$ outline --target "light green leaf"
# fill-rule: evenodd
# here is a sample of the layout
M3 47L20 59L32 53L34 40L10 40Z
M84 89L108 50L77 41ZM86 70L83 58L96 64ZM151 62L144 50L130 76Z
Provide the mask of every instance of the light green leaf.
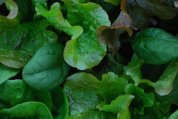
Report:
M75 67L81 70L83 70L94 67L95 66L102 60L105 55L106 51L106 46L98 41L96 35L96 31L99 26L104 25L109 26L110 22L106 13L98 4L92 3L84 3L81 1L64 0L64 2L67 8L68 12L67 16L70 18L68 20L64 19L62 13L60 9L60 5L59 3L55 3L52 5L50 10L48 11L44 4L46 3L40 3L40 4L36 2L36 10L38 15L41 15L45 17L56 29L61 30L68 34L72 36L71 40L67 42L64 52L64 58L67 63L73 67ZM83 3L78 3L78 2L82 2ZM71 26L71 24L73 25L75 26Z
M169 118L170 119L177 119L178 117L178 111L177 109L174 113L173 112Z
M127 94L129 95L121 95L119 96L111 102L111 104L98 105L99 109L99 110L113 113L117 114L117 119L131 119L130 110L129 112L129 108L131 101L135 98L133 97L135 96L131 95Z
M52 4L51 8L48 12L47 8L42 5L42 3L40 4L36 4L36 10L38 15L41 15L47 19L56 29L61 30L68 34L69 35L73 36L72 37L72 39L76 39L79 35L80 36L83 31L82 27L78 26L71 26L69 22L64 18L62 13L60 9L61 9L60 6L60 5L61 4L57 3ZM46 3L43 3L44 4Z
M136 86L139 84L141 79L142 79L142 75L141 68L143 64L143 61L140 59L135 55L134 55L131 61L128 65L124 67L124 73L132 78L135 83Z
M19 70L6 67L4 65L0 64L0 85L7 80L12 77L16 75L19 71Z
M57 43L49 43L40 48L35 54L29 62L25 66L23 70L23 78L25 82L33 88L39 90L49 90L57 86L62 83L68 71L67 69L68 69L67 65L64 63L63 56L63 47L61 44Z
M52 115L48 108L42 103L41 102L29 101L30 102L26 102L18 104L15 106L8 109L1 109L0 112L1 115L5 115L17 118L21 118L32 117L40 119L53 119Z
M110 25L110 22L106 13L98 4L92 3L91 2L87 3L81 3L73 2L70 0L63 0L68 10L68 17L69 21L73 24L81 25L82 26L84 30L83 32L78 38L68 41L64 50L64 57L65 61L73 67L75 67L81 70L83 70L94 67L95 66L100 63L101 59L102 60L106 53L106 48L105 44L99 42L99 41L96 36L96 29L103 25L108 26Z
M5 0L5 3L7 7L10 11L10 12L7 17L7 18L12 19L16 17L18 13L18 7L16 3L17 2L15 2L12 0Z
M144 63L155 64L163 64L168 62L176 58L178 58L178 53L176 52L174 52L178 50L178 38L177 38L174 36L161 29L157 28L149 28L147 29L142 31L138 33L134 41L133 42L133 48L135 52L138 56L140 58L144 60L146 62Z
M154 87L156 92L161 96L169 94L172 90L173 86L174 79L176 78L178 70L178 66L177 62L172 62L172 64L171 62L169 66L168 66L160 77L158 81L155 82Z

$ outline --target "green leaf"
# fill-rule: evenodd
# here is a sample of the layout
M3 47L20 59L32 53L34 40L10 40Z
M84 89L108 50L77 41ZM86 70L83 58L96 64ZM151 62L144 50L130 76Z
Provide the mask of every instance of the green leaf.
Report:
M81 70L83 70L94 67L95 66L102 60L105 55L106 51L106 46L103 44L98 42L96 35L96 31L99 26L104 25L109 26L110 22L106 13L98 4L92 3L83 3L85 1L78 1L82 3L75 2L71 0L64 0L64 2L67 8L68 12L67 16L69 17L68 22L65 18L64 20L62 13L60 9L60 5L61 4L57 3L52 4L51 9L48 11L46 7L45 2L35 2L36 4L36 10L38 15L41 15L45 17L56 29L61 30L68 34L72 36L71 40L67 42L64 52L64 58L67 63L73 67L75 67ZM72 24L76 26L72 26L69 24Z
M31 98L32 100L32 96L31 92L32 94L31 90L29 90L25 83L21 80L17 80L17 79L15 80L8 80L2 84L1 83L0 90L0 100L7 103L11 105L15 105L19 103L23 103L22 102L27 100L25 99L29 99Z
M110 3L114 5L118 5L120 1L121 0L103 0L106 2Z
M68 14L68 18L71 23L71 24L75 24L80 25L82 26L84 30L82 34L77 38L71 40L67 42L64 52L64 57L65 61L73 67L75 67L81 70L83 70L94 67L95 66L100 63L101 59L102 60L106 53L106 46L102 43L100 43L96 36L96 29L103 25L108 26L110 25L110 22L106 13L98 4L92 3L91 2L87 3L79 3L73 2L70 0L63 0L66 6L67 6Z
M138 56L139 57L145 61L145 63L154 64L163 64L168 62L176 58L178 58L178 53L174 51L177 51L178 49L178 38L177 38L163 30L158 28L149 28L147 29L142 31L138 33L133 42L133 48L135 52Z
M107 73L102 75L102 78L100 86L100 90L103 90L99 93L101 93L101 97L106 101L109 102L116 98L118 95L124 93L125 89L125 88L127 84L128 83L126 78L125 77L121 77L120 75L120 77L114 73L110 72ZM107 90L106 88L107 86Z
M35 8L37 12L38 15L41 15L47 19L56 29L61 30L68 34L69 35L73 36L72 37L72 39L74 39L81 35L81 34L83 31L82 27L78 26L71 26L69 22L64 18L62 13L60 9L61 9L60 6L60 5L61 4L57 3L52 4L51 9L48 11L46 7L45 8L43 4L44 4L46 3L37 4L36 2L36 6Z
M8 19L7 17L3 16L0 15L0 34L3 32L12 28L18 24L18 21L15 19Z
M98 105L99 109L100 110L113 113L117 114L117 119L131 119L131 116L129 111L129 107L131 102L134 98L134 97L135 96L131 95L127 94L129 95L121 95L119 96L111 102L111 104Z
M172 62L172 64L171 62L169 66L168 66L160 77L158 81L155 82L154 87L156 92L161 96L169 94L172 90L173 86L174 79L176 78L178 70L178 66L177 62Z
M139 59L136 55L134 55L131 61L128 65L124 67L125 73L125 74L129 76L134 80L136 86L137 85L139 84L141 79L142 79L142 74L141 70L143 63L143 61Z
M170 119L177 119L178 117L178 111L177 109L174 113L173 112L169 118Z
M178 101L177 103L178 97L178 87L177 89L178 81L178 76L176 76L176 78L174 80L173 85L172 83L173 87L172 90L169 94L161 96L159 95L157 95L157 101L159 101L160 105L160 107L159 107L162 112L166 113L170 112L172 106L174 105L178 105Z
M99 112L96 110L96 106L103 102L106 103L110 102L114 99L120 94L124 93L124 89L127 84L127 82L125 78L119 77L113 73L104 74L102 77L102 80L100 81L93 76L93 75L85 73L78 73L76 74L71 75L73 76L68 77L66 82L64 86L64 90L68 97L69 101L70 109L70 113L68 114L72 117L80 117L79 119L83 119L81 117L85 117L87 119L98 118L107 119L107 117L111 116L112 118L112 114L108 113L106 117L106 115L105 113ZM101 116L100 118L96 115L100 115ZM95 113L92 115L90 114Z
M33 92L32 91L33 95L32 93L34 100L35 100L39 102L42 102L43 103L47 106L50 111L51 111L53 106L52 102L52 98L50 92L48 91L42 91L32 90Z
M49 90L57 86L62 83L68 71L67 65L64 63L63 56L63 47L61 44L57 43L49 43L40 48L35 54L29 62L25 66L23 70L23 78L26 83L33 88L39 90Z
M12 19L16 17L18 13L18 7L16 3L17 2L15 2L12 0L5 0L5 3L7 7L10 11L10 12L7 17L7 18Z
M154 98L154 94L152 93L146 93L143 91L145 90L139 87L134 86L133 84L129 84L128 86L127 84L126 90L125 88L126 94L131 94L135 96L134 100L132 102L133 105L132 105L135 109L133 110L137 110L139 114L142 114L140 115L144 114L144 110L146 107L150 107L153 106L155 100Z
M19 70L14 69L3 66L5 65L0 64L0 85L10 78L16 75L19 71Z
M56 42L57 38L57 37L53 32L46 30L46 28L48 25L49 24L45 21L34 21L36 22L31 22L19 25L0 34L0 62L5 65L9 67L16 68L22 68L36 51L45 43L48 42Z
M105 112L100 112L96 110L93 111L91 110L84 112L80 114L73 115L68 117L68 119L116 119L116 116L113 115Z
M58 87L54 89L51 91L51 92L53 103L53 108L52 112L54 115L54 119L68 119L69 107L69 106L66 94L64 93L62 88Z
M35 118L42 119L53 119L52 115L48 108L42 103L40 102L31 101L27 102L21 103L15 106L8 109L1 109L0 112L1 115L5 115L17 118L33 117Z

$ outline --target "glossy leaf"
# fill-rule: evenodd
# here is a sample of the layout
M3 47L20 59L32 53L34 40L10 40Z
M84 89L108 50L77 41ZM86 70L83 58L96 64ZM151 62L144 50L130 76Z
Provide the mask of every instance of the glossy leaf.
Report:
M61 44L57 43L50 43L52 44L47 44L40 48L35 54L25 67L24 66L23 73L23 78L25 82L33 88L39 90L48 90L53 88L57 86L62 83L67 72L68 72L67 67L63 60L63 47Z
M154 64L163 64L168 62L174 59L178 58L178 53L174 51L178 50L178 39L174 36L161 29L157 28L149 28L145 30L138 33L133 42L133 48L135 52L138 56L139 57L145 61L145 63Z
M92 3L79 3L73 2L70 0L63 0L65 4L67 7L69 14L68 12L68 17L69 21L73 24L81 25L82 26L84 30L83 32L78 38L74 39L71 40L67 42L64 52L64 57L65 61L73 67L75 67L81 70L82 70L94 67L95 66L100 63L100 62L103 58L105 56L106 50L106 46L98 41L96 35L96 31L98 27L104 25L109 26L110 24L110 22L106 13L98 4ZM76 20L77 18L77 22Z

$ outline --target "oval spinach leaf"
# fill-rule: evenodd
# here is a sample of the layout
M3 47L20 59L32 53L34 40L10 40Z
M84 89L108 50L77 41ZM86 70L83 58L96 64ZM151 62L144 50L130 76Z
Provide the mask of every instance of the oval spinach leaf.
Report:
M163 64L168 62L174 59L178 58L178 53L175 51L178 51L178 38L177 38L163 30L158 28L149 28L145 30L138 33L136 37L133 42L133 48L136 54L147 63L152 64Z
M40 48L32 58L23 69L23 78L25 82L33 88L39 90L47 90L51 89L55 87L63 82L64 78L68 71L68 66L64 63L63 56L63 47L61 44L57 43L50 43L52 44L47 44Z

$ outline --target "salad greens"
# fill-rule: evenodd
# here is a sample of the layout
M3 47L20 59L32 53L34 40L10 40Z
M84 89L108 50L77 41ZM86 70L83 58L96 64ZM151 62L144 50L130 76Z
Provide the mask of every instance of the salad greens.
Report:
M0 118L5 119L177 119L178 117L178 58L178 30L178 19L177 0L22 0L1 0L0 3Z

